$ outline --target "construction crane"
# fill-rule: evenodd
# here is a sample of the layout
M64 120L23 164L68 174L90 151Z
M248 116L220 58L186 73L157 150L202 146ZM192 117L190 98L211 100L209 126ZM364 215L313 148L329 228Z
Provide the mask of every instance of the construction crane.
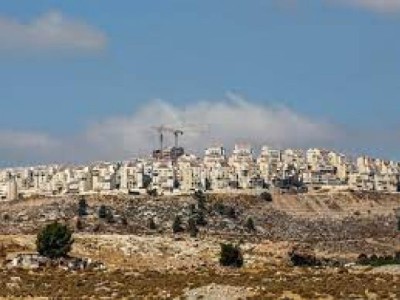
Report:
M187 126L182 127L179 129L164 125L156 126L151 127L157 131L159 135L160 149L160 157L162 160L164 153L164 141L165 133L172 133L174 137L174 146L175 150L181 149L179 146L179 137L183 135L185 131L194 132L204 132L204 128L203 128L198 125L190 124L185 125Z
M178 129L176 130L173 131L173 132L175 139L175 148L178 148L179 144L179 135L183 135L185 133L182 130Z
M159 134L160 150L160 155L161 159L163 157L164 147L164 132L169 131L170 131L170 128L165 126L166 125L162 125L158 126L153 126L152 128L156 130Z

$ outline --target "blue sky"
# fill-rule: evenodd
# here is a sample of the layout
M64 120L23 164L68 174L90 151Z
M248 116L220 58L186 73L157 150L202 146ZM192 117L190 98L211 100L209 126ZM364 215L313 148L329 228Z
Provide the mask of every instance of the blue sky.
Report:
M127 140L137 132L138 111L156 108L161 101L165 110L142 120L150 126L162 120L171 121L168 114L188 118L186 113L201 103L217 103L230 105L232 99L226 93L239 95L244 104L266 112L288 110L292 115L322 128L329 127L327 133L332 139L312 139L313 132L300 131L294 140L248 134L256 140L277 145L310 146L330 146L347 151L400 159L399 123L400 67L400 0L382 0L378 6L369 0L328 0L324 1L268 0L239 1L235 0L107 1L46 1L0 0L0 97L3 111L0 120L0 164L76 160L105 159L123 159L138 152L138 143L143 143L143 136ZM124 151L93 151L104 146L100 143L86 142L88 134L97 136L105 132L110 136L119 135L114 146ZM225 122L207 117L208 123L221 123L225 130L210 139L225 142L225 135L230 129ZM267 132L276 131L280 121L264 124L261 120L257 123ZM104 128L109 122L116 123L115 132ZM45 150L46 142L54 146L51 155ZM73 146L74 152L63 150L66 143ZM241 123L253 121L241 119L240 110L235 110ZM58 27L53 36L49 33L55 23ZM226 143L236 142L230 135ZM244 139L247 132L242 132L239 138ZM93 128L99 128L99 132L93 133Z

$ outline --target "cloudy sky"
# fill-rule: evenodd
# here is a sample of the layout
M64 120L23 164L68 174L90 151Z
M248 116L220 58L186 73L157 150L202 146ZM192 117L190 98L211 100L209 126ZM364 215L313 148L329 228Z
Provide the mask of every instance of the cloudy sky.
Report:
M182 144L192 151L201 151L207 144L222 143L230 147L237 142L250 142L256 147L266 144L278 147L331 147L348 153L367 154L400 160L400 0L212 0L190 1L185 0L123 1L90 0L49 1L0 0L0 165L34 164L44 162L76 162L107 159L122 160L146 153L157 146L157 137L152 127L161 124L190 127L182 138Z

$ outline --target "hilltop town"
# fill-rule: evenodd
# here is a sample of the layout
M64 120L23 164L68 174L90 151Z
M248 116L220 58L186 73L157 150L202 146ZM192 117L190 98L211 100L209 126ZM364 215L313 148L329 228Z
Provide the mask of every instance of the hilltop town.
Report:
M121 194L63 195L55 197L39 196L16 201L3 201L0 205L0 297L83 297L179 299L224 299L307 299L342 299L396 299L400 298L399 279L399 217L400 198L398 193L355 191L300 193L263 192L259 194L235 193L202 193L198 191L187 195L131 195ZM52 262L38 255L36 245L37 233L55 222L66 224L74 233L74 244L66 265L57 261ZM242 268L221 267L219 260L221 244L240 245L244 263Z
M44 166L9 168L0 170L0 197L4 200L13 200L34 195L51 196L70 194L138 194L155 193L159 195L191 193L196 190L219 192L256 192L265 189L276 189L280 191L299 192L310 192L321 189L336 191L350 190L392 192L399 191L400 163L366 156L361 156L354 159L334 151L314 148L306 150L290 149L279 150L263 146L257 157L249 144L237 144L229 155L223 146L207 147L202 158L184 151L183 147L173 147L154 151L152 156L123 162L101 162L88 165L48 165Z
M203 158L186 152L181 147L163 148L153 151L151 156L123 162L101 162L88 165L55 165L2 169L0 173L1 191L0 214L0 297L83 297L179 299L331 299L398 299L400 295L398 283L400 272L400 222L399 163L366 157L351 158L337 152L321 149L302 150L262 148L257 156L250 145L235 145L231 154L222 146L206 148ZM72 247L67 255L54 259L42 255L38 249L38 239L48 226L64 226L70 230ZM221 263L224 246L238 252L239 265Z

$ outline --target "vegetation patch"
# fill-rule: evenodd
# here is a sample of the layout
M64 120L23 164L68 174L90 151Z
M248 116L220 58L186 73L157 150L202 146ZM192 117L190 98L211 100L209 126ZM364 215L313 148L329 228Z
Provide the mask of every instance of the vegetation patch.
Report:
M376 267L388 265L400 265L400 252L396 252L395 255L389 255L379 256L374 254L369 256L365 254L360 254L357 260L357 263L361 265L368 266Z
M71 250L73 242L72 236L72 232L66 225L55 222L46 226L38 233L36 243L38 253L43 256L53 259L55 258L66 257Z
M244 260L243 262L243 257L239 245L227 244L222 243L221 246L220 259L219 261L222 266L236 267L239 268L243 266Z

